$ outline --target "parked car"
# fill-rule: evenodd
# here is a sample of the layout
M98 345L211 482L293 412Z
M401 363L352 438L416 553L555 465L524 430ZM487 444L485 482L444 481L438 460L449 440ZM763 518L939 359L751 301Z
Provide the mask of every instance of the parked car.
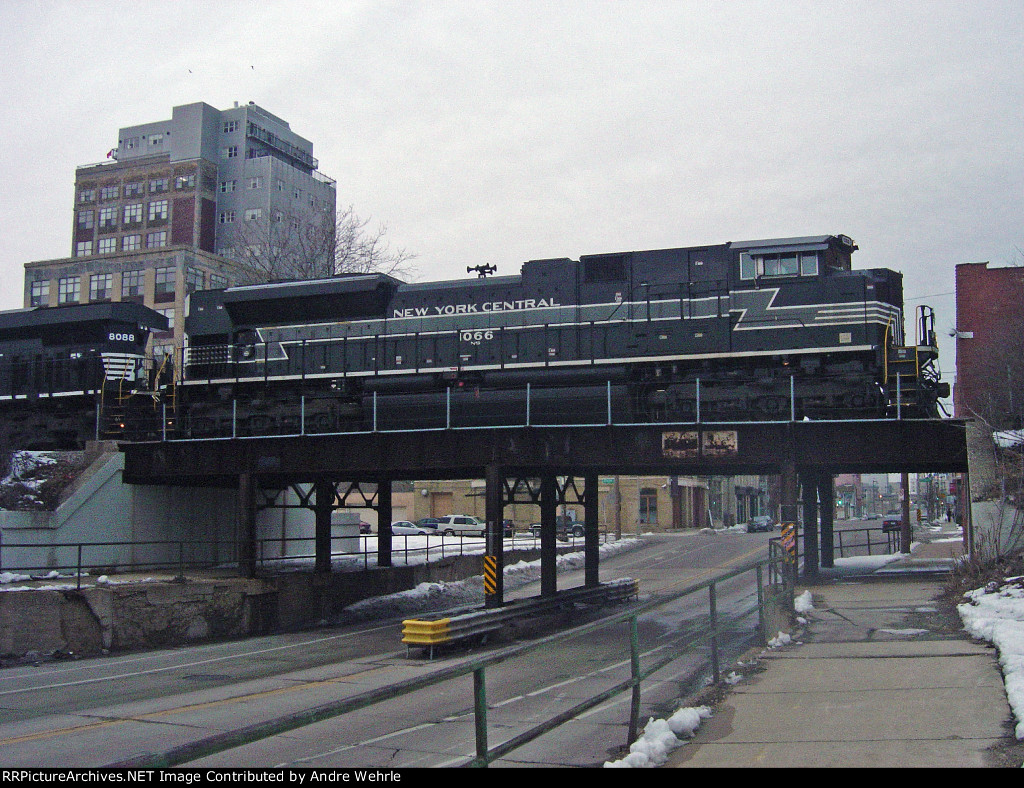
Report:
M510 519L503 519L503 537L514 537L514 521Z
M392 523L391 528L392 534L419 535L423 535L436 534L436 529L420 526L415 523L408 521L399 521Z
M764 515L761 515L751 518L746 527L747 533L774 531L775 524L771 517Z
M902 519L898 518L885 518L882 523L882 531L886 533L893 532L900 532L902 527Z
M439 519L429 517L427 518L422 518L416 521L415 525L422 528L429 528L436 532L438 527Z
M585 532L585 524L559 515L556 519L556 529L555 527L556 538L562 539L566 539L570 536L577 537L583 537ZM530 525L530 530L534 537L540 537L542 527L540 523L534 523Z
M369 534L372 532L372 528L370 524L361 520L358 524L359 532L361 534Z
M486 531L486 523L482 519L467 515L448 515L438 519L437 531L446 535L465 535L484 536Z

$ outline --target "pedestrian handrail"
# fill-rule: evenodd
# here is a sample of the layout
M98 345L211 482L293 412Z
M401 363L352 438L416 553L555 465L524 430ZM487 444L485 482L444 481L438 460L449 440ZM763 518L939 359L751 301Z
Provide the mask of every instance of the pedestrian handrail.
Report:
M437 668L433 672L238 729L215 734L204 739L175 747L163 753L151 754L108 765L120 768L166 768L191 762L217 753L405 696L410 693L467 675L472 675L475 730L475 756L462 765L483 767L624 691L632 692L627 745L638 737L641 682L679 657L677 652L655 659L641 669L637 620L640 616L684 597L704 591L708 593L708 624L685 642L688 647L705 641L711 645L710 671L716 684L722 680L717 641L724 628L716 604L718 584L750 572L756 573L759 631L762 642L767 643L767 624L772 606L792 616L794 588L784 554L775 543L769 543L769 558L739 567L670 594L639 601L622 610L571 629L550 634L529 642L509 646L459 664ZM583 636L622 622L629 624L630 677L586 699L492 747L488 739L486 685L487 668L565 640Z

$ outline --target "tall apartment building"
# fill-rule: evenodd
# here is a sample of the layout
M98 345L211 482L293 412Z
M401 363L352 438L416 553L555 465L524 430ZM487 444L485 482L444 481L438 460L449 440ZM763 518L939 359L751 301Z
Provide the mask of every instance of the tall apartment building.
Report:
M312 143L291 131L287 122L252 103L221 111L202 102L172 108L171 119L122 128L106 162L76 168L71 257L26 263L24 304L34 306L100 301L137 300L169 316L172 330L154 339L158 349L180 344L187 294L197 289L222 287L236 282L241 272L232 259L244 227L284 222L297 226L314 218L333 223L336 203L335 182L318 172Z

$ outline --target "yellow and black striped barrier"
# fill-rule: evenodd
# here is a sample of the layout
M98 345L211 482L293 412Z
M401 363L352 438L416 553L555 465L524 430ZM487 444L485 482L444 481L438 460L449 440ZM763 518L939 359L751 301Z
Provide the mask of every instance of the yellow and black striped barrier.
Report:
M795 563L796 559L796 525L792 523L786 523L782 525L782 533L781 542L785 552L787 562L791 563Z
M493 595L497 593L498 588L497 561L497 557L492 555L485 555L483 562L483 583L485 595Z

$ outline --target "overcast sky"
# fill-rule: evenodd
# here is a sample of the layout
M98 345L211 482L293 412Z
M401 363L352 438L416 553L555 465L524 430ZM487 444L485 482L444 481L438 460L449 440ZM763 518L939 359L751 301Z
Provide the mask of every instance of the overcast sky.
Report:
M499 274L515 274L527 259L803 235L846 233L859 244L853 265L902 270L909 304L931 303L943 333L953 327L954 265L965 261L1009 265L1024 247L1024 1L814 2L780 0L528 2L524 0L269 2L0 2L0 44L4 50L0 274L0 309L21 307L24 262L70 256L75 167L104 160L122 126L170 119L172 106L202 101L221 109L252 100L290 123L292 130L312 141L322 172L337 180L338 203L385 227L391 244L415 254L420 280L465 277L467 264L496 263ZM952 380L952 355L941 364Z

